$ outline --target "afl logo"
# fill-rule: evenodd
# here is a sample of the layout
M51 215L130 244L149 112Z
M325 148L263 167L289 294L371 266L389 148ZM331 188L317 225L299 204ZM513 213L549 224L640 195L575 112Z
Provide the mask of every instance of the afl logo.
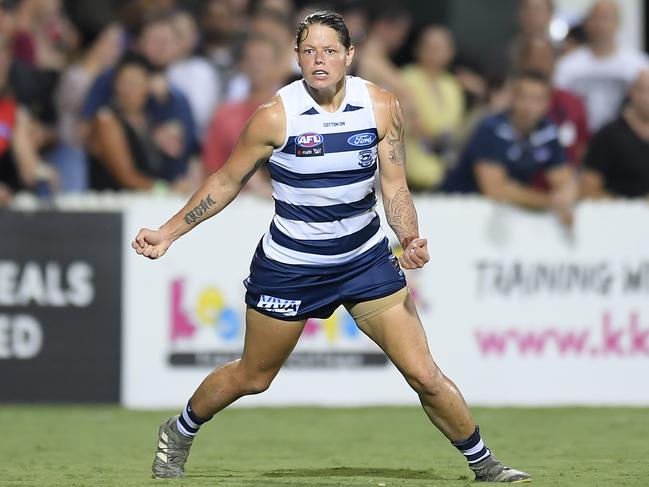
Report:
M317 133L307 132L309 133L304 133L296 137L295 142L297 146L305 148L309 148L317 146L323 143L323 136Z
M350 145L357 146L365 146L370 145L376 140L376 136L372 133L361 133L350 136L347 141Z

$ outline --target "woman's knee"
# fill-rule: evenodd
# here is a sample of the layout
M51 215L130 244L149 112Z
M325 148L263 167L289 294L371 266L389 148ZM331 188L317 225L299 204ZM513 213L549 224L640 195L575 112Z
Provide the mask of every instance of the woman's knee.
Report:
M410 386L420 395L435 396L439 396L443 390L445 385L445 377L437 367L432 366L418 368L411 371L406 374L406 379Z
M244 395L252 395L262 393L268 389L277 373L275 370L260 370L256 368L250 369L243 364L240 363L238 369L238 382L241 390Z

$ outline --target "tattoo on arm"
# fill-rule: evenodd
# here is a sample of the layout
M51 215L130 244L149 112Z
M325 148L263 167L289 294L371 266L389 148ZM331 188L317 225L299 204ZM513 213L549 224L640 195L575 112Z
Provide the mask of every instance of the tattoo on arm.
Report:
M188 226L201 221L207 214L209 209L216 204L210 193L206 198L202 199L196 207L184 215L184 219ZM267 159L265 158L261 158L255 162L254 166L247 174L243 176L239 183L242 188L252 176Z
M396 98L392 97L390 104L390 125L386 137L387 143L389 146L389 161L396 165L401 166L405 165L405 146L404 135L405 131L402 111Z
M265 158L261 158L256 161L255 164L247 174L243 176L243 177L240 181L240 187L243 187L250 179L254 174L261 166L263 163L267 161L267 159Z
M215 203L210 194L208 194L206 198L202 199L198 205L184 216L184 219L187 224L190 225L199 221L201 217L207 214L208 209L214 205Z
M387 222L396 234L400 242L403 242L410 237L418 237L419 235L416 210L414 206L412 198L407 188L401 187L392 197L387 200L385 207Z

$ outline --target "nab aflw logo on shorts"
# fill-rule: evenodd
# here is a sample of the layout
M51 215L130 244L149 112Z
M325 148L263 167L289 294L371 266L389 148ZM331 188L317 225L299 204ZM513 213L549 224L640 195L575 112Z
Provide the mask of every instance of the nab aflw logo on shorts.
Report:
M289 300L266 295L261 295L257 307L269 312L284 316L295 316L297 313L301 303L301 300Z

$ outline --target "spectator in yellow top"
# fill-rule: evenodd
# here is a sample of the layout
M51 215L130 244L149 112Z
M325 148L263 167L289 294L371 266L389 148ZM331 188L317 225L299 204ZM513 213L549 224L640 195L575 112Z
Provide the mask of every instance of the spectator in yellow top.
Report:
M436 188L443 178L445 171L455 152L456 142L465 109L462 89L456 78L447 70L455 54L454 40L449 30L443 26L431 25L423 28L416 46L416 63L403 68L402 76L415 103L417 120L409 124L407 175L410 188L422 191Z

